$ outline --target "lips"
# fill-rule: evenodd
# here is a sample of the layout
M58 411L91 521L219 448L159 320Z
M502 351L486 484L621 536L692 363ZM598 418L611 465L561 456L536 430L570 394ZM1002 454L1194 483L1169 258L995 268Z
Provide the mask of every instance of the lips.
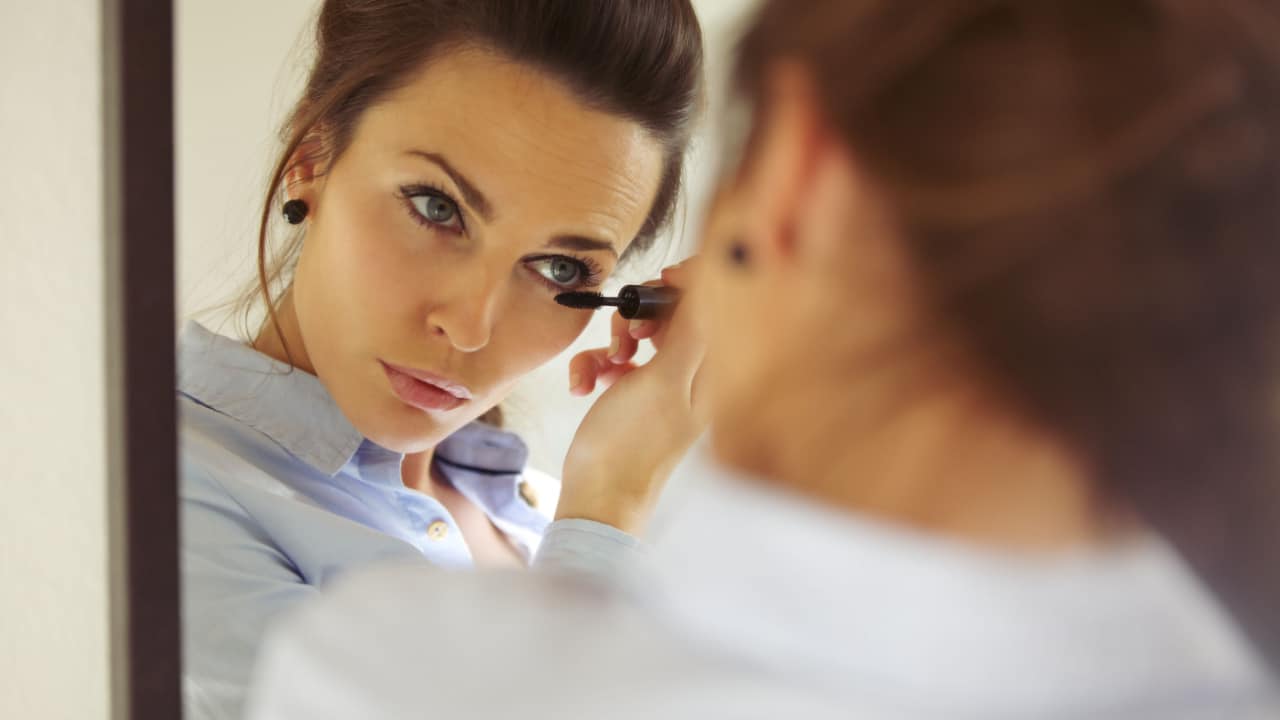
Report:
M389 364L382 361L383 369L388 378L392 391L403 402L422 411L448 411L456 409L472 399L472 395L469 389L460 384L429 372Z

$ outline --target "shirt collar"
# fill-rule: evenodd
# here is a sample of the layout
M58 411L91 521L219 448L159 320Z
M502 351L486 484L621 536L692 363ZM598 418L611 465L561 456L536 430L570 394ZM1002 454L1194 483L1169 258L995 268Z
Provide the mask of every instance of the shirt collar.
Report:
M459 469L472 471L487 475L519 475L525 470L529 452L527 446L519 436L480 422L473 422L454 433L436 446L434 458Z
M266 435L295 457L329 476L337 474L356 454L365 440L347 419L318 378L265 355L245 344L213 332L192 321L184 328L179 345L179 391L200 403L233 418ZM518 475L524 470L530 451L519 436L476 421L462 428L438 445L434 457L457 468L484 475Z
M189 322L179 341L178 389L185 395L266 435L295 457L329 476L336 474L352 457L365 439L346 418L317 377L269 357L236 340L216 334L195 322Z

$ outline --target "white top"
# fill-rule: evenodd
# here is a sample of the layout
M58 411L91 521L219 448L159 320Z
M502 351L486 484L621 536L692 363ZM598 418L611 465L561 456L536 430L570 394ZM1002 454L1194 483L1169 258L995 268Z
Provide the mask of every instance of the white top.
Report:
M1152 537L1108 550L1036 559L996 553L838 513L717 470L696 459L683 471L698 473L684 504L644 563L630 566L623 583L557 573L482 573L441 579L438 569L387 566L350 579L284 622L267 646L248 715L255 720L340 718L467 718L698 718L858 718L875 720L1081 718L1186 720L1280 718L1276 689L1239 633L1165 545Z

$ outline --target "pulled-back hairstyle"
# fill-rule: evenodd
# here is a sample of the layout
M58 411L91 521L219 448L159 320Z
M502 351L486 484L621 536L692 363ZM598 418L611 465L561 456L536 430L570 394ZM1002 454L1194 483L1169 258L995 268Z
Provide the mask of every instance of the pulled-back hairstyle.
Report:
M346 149L360 117L371 106L411 80L431 58L460 47L477 45L538 69L566 85L586 106L639 123L664 147L665 159L661 182L647 220L627 252L645 251L670 221L680 191L684 158L702 97L702 38L699 23L689 0L325 0L317 21L314 64L302 95L284 127L283 147L271 175L259 224L257 282L242 309L247 313L255 297L264 300L268 321L279 335L275 311L279 291L286 286L303 237L295 233L278 251L269 250L269 235L285 179L300 153L314 147L323 154L321 166L331 166Z
M812 72L831 123L885 197L898 222L935 328L968 349L992 392L1082 453L1102 497L1135 510L1168 538L1217 593L1274 665L1280 656L1280 277L1280 17L1273 2L1243 0L771 0L742 46L738 81L746 97L760 99L768 66L778 60L800 61Z

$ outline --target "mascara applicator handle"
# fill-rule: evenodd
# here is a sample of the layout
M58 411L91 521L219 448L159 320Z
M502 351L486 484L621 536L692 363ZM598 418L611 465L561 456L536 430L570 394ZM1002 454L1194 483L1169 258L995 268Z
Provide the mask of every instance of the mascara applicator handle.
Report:
M626 319L651 319L664 318L672 313L680 298L680 291L671 287L639 285L627 285L619 291L618 297L622 301L619 308L619 314Z

